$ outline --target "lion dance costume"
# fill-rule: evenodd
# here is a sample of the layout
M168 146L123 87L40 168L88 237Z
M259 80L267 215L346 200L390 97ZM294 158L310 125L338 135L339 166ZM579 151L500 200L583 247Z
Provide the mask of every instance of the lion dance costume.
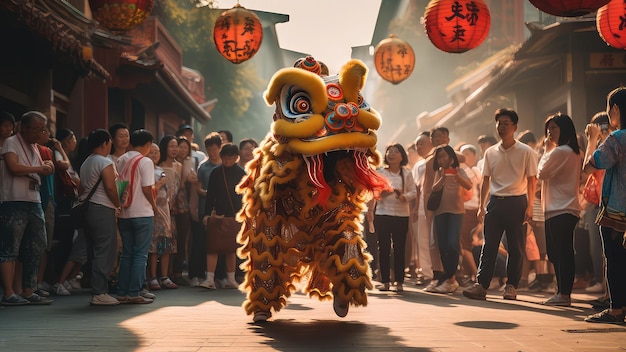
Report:
M300 283L304 292L321 300L335 299L333 306L337 316L346 317L349 305L363 306L367 304L366 290L372 288L369 262L371 258L364 250L361 219L367 201L389 187L387 182L373 170L380 164L380 156L376 149L377 137L375 133L381 122L379 114L368 106L360 93L365 83L367 68L360 60L350 60L335 77L323 76L324 65L310 57L296 61L295 67L280 70L273 76L265 93L266 103L276 105L271 131L255 152L255 158L246 165L248 174L237 187L237 191L243 194L243 207L238 216L243 223L238 239L241 245L238 255L245 260L242 266L247 274L241 288L247 292L247 300L243 303L247 314L254 314L254 322L263 322L286 305L287 299Z

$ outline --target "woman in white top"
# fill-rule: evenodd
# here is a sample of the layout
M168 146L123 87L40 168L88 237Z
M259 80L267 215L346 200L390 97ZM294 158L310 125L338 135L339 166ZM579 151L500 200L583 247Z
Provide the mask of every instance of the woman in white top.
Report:
M92 153L84 162L80 168L81 190L79 200L85 200L95 186L97 187L90 199L87 214L87 223L85 229L85 235L92 254L92 275L91 279L92 295L91 304L98 305L114 305L119 304L118 300L108 295L108 276L112 269L116 255L117 243L116 214L119 210L120 204L115 179L116 175L113 161L108 158L112 144L111 137L107 130L99 129L91 132L88 138L88 146Z
M393 242L394 264L394 276L397 291L402 293L404 279L406 238L408 230L410 210L409 204L416 196L416 188L411 171L404 167L408 164L408 156L402 145L396 143L387 147L384 158L385 167L379 171L389 182L394 191L383 191L380 199L376 201L375 208L374 226L370 226L370 231L375 230L378 238L378 245L381 281L383 285L379 290L388 292L390 285L390 264L391 246ZM370 207L370 212L374 209Z
M540 160L538 167L538 179L542 180L542 190L541 197L545 220L546 241L548 257L554 266L558 289L556 294L542 304L548 305L559 306L571 306L571 294L575 273L574 246L574 230L579 220L580 215L579 192L580 174L582 163L582 156L577 139L574 125L570 117L564 114L558 113L547 117L544 130L546 136L545 145L545 151Z

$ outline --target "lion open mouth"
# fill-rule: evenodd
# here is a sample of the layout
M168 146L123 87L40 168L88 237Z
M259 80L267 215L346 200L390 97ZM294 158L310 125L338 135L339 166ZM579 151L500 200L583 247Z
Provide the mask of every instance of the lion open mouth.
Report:
M326 153L313 155L303 155L308 176L311 182L316 188L318 192L317 199L322 205L329 198L332 192L332 188L327 182L334 181L342 182L355 188L381 190L387 187L387 181L376 173L370 165L367 154L369 150L358 148L360 149L331 151Z

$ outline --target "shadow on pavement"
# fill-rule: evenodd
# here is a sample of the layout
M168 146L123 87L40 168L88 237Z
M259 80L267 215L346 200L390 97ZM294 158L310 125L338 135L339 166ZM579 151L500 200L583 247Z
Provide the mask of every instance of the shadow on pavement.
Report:
M268 323L260 325L250 324L250 329L257 334L268 337L269 341L262 343L279 351L343 351L363 348L370 350L378 344L381 351L433 351L429 348L408 347L402 343L402 339L391 334L391 330L383 326L354 321L318 320L306 322L300 322L293 320L278 319Z

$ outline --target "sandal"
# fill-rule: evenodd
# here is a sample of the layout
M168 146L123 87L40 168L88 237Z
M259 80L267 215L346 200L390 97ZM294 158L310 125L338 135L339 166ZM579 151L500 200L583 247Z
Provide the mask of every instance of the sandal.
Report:
M164 277L160 279L160 283L162 288L171 289L176 289L178 288L178 284L177 286L174 282L173 283L169 277Z
M148 286L149 290L153 291L156 290L160 290L161 288L161 287L156 278L154 278L149 282Z

